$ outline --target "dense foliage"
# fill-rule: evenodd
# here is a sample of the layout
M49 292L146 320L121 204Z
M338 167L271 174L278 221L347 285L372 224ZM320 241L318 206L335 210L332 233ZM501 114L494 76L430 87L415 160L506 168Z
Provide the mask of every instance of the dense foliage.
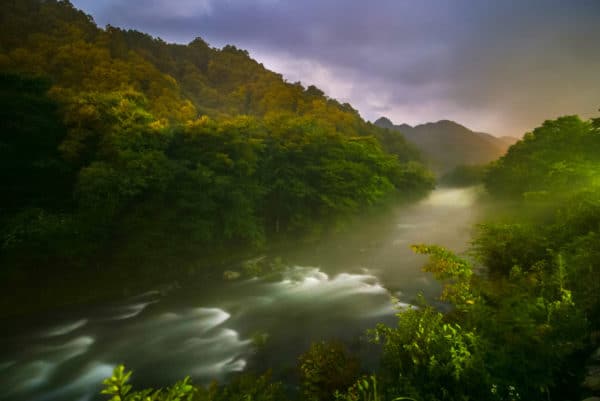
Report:
M600 230L600 183L598 179L600 168L600 125L597 118L584 122L575 115L546 122L509 149L508 153L491 167L485 178L487 190L496 197L506 199L513 205L503 219L495 219L479 226L479 231L474 244L481 261L488 267L491 274L504 277L511 274L514 269L527 273L537 271L547 274L562 269L561 284L573 291L574 301L585 313L595 329L600 328L600 294L598 284L600 280L600 269L597 261L598 249L597 237Z
M597 239L600 228L600 188L596 179L600 158L600 153L594 151L600 144L600 133L597 121L587 122L575 117L565 117L552 121L547 121L515 145L486 171L484 179L488 191L496 201L485 221L477 226L471 253L477 269L467 260L437 246L416 246L415 251L431 256L425 268L445 284L441 298L452 305L452 310L443 315L427 306L400 313L398 327L379 326L373 333L374 339L382 343L384 354L381 374L383 393L389 400L395 395L408 395L418 400L518 400L577 399L586 395L580 386L587 352L594 346L594 334L600 327L600 270Z
M349 388L357 379L359 372L359 361L348 352L343 343L335 341L326 342L322 341L313 343L305 353L300 356L299 361L300 376L302 387L302 394L307 401L334 401L334 395Z
M392 199L407 199L426 193L433 185L432 177L419 161L419 153L402 138L365 122L351 106L326 97L317 87L289 83L249 57L248 53L231 46L215 50L199 38L187 45L169 44L141 33L110 27L99 29L90 18L66 1L2 1L0 20L0 146L3 195L0 216L0 273L10 288L18 288L20 282L55 289L48 281L67 272L73 283L95 282L98 289L101 275L113 283L112 276L172 279L184 271L193 272L196 261L229 253L231 248L253 249L280 239L317 236L324 231L338 227L350 216ZM15 304L9 293L5 302ZM70 293L63 286L58 293ZM39 299L28 300L39 305Z
M300 370L306 370L304 399L356 401L361 400L552 400L583 399L588 393L580 387L586 358L592 348L598 346L596 333L600 330L600 189L591 170L600 162L600 156L589 151L600 144L599 121L585 122L576 117L567 117L548 122L511 148L507 155L492 166L485 177L489 192L497 199L501 199L476 231L470 261L438 246L416 245L413 250L430 258L424 269L444 284L440 300L451 308L444 314L420 300L417 306L401 310L396 328L380 325L370 331L370 338L382 348L382 364L375 376L360 379L349 385L351 376L343 380L349 388L344 391L325 384L336 380L348 358L318 342L301 359ZM540 190L556 196L539 196ZM497 186L495 177L506 184ZM567 188L564 180L568 177L570 184Z
M316 87L287 82L250 58L247 52L230 46L214 50L199 38L187 45L169 44L141 33L110 27L102 29L67 1L3 0L0 18L0 248L3 314L15 307L51 305L58 293L70 294L74 286L91 297L104 280L112 288L135 277L179 277L183 265L193 272L193 260L236 247L255 248L279 239L314 236L339 226L350 216L394 198L406 199L427 192L433 179L420 163L418 153L399 136L364 122L352 107L328 98ZM340 346L316 342L299 360L300 391L307 400L512 400L573 399L580 395L582 361L600 322L600 118L587 121L571 116L547 122L527 135L482 174L486 189L499 204L476 231L470 261L438 246L415 245L414 251L431 257L424 269L445 284L441 299L450 311L444 314L425 304L400 312L397 327L377 326L369 335L382 349L382 367L369 378L360 377L359 363ZM104 393L116 400L285 400L284 386L266 376L243 375L225 385L193 386L186 379L165 390L132 390L127 372L120 366L106 382Z
M485 178L486 187L490 193L497 197L509 198L530 197L544 197L570 195L574 189L590 184L596 184L600 163L598 156L600 152L600 143L598 130L594 127L591 121L582 121L578 116L566 116L555 120L547 121L540 127L525 135L522 140L510 147L507 153L492 165Z
M110 401L191 401L195 391L194 387L189 382L189 377L177 383L165 390L161 389L155 390L151 389L147 389L139 391L132 391L132 385L128 383L133 372L125 370L123 364L115 368L112 376L103 381L104 388L101 393L111 396Z
M456 187L465 187L482 184L487 167L486 165L460 165L440 177L439 182L441 186Z

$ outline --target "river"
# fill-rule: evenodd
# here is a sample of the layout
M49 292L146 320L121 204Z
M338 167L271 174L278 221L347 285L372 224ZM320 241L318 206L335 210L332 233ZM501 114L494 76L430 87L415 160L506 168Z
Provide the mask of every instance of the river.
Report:
M0 361L0 399L37 401L106 399L98 395L102 379L110 375L114 366L121 363L134 370L134 384L163 386L188 375L197 383L206 383L213 379L224 380L233 372L270 367L291 377L299 353L306 350L311 341L326 338L338 338L347 342L355 352L376 359L364 338L365 330L378 322L394 324L398 309L409 305L419 292L432 299L439 291L439 285L420 269L426 259L412 253L408 246L414 243L436 243L460 253L466 249L473 224L479 216L478 188L434 190L426 199L354 225L345 233L312 245L301 245L282 256L287 265L280 277L209 283L188 283L170 292L153 291L103 306L63 310L3 328ZM257 349L254 338L265 338L264 345Z

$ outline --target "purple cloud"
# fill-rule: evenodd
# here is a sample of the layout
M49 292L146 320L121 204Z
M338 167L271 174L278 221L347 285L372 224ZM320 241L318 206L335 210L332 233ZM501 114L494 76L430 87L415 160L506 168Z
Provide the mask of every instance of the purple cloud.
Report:
M365 118L372 120L383 114L398 122L416 123L444 119L454 119L474 129L500 135L520 135L538 125L545 119L573 113L588 117L595 115L600 103L600 90L597 74L600 69L600 2L593 0L560 1L556 0L505 1L433 0L409 1L383 0L376 2L333 0L181 0L177 1L73 0L74 4L92 15L100 25L109 24L141 30L170 41L185 43L199 35L217 48L229 43L249 50L252 56L289 80L318 85L331 96L352 103Z

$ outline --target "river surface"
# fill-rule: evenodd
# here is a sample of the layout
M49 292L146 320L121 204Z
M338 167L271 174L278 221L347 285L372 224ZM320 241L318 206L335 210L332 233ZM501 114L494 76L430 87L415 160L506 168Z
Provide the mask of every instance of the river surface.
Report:
M237 281L189 282L171 291L153 291L107 305L59 311L3 328L0 361L0 399L38 401L107 399L97 395L103 379L111 374L113 367L121 363L135 370L133 384L159 386L169 384L188 375L197 383L207 383L213 379L226 380L231 373L252 369L260 371L272 366L284 380L286 374L292 377L298 355L314 340L332 338L342 339L369 364L377 358L365 339L365 331L379 322L394 324L398 310L409 305L419 292L432 299L440 291L439 285L428 275L420 270L426 258L412 253L409 246L415 243L436 243L461 253L466 249L473 225L479 213L477 188L461 189L437 189L422 201L352 225L346 233L309 246L303 245L282 255L287 267L275 278L256 278ZM260 348L253 339L261 337L265 342Z

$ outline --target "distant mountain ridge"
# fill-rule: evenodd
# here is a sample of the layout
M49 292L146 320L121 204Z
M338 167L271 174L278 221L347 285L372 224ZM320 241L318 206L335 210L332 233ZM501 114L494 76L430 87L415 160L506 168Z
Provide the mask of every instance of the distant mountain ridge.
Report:
M395 125L389 118L381 117L373 123L379 127L401 132L408 141L416 145L421 151L432 168L439 173L447 172L459 165L469 164L484 164L494 160L505 153L509 146L517 141L517 138L509 137L498 137L485 133L473 131L460 124L450 120L442 120L432 123L427 123L415 126L404 124Z

